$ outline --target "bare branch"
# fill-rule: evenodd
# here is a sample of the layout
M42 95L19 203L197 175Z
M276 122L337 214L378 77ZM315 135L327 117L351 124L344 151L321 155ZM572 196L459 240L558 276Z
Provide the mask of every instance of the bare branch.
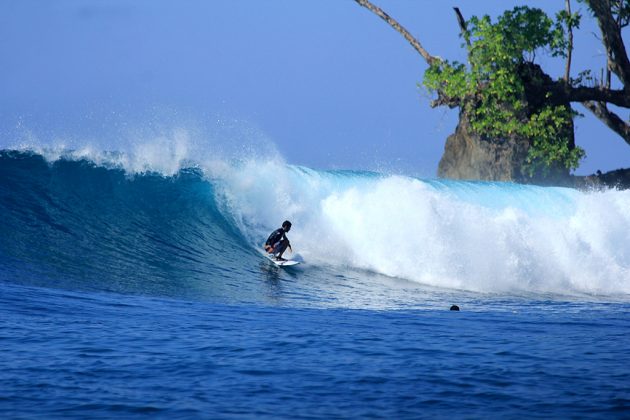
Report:
M385 21L405 38L412 46L425 60L429 65L433 64L437 59L437 58L429 54L423 47L419 41L415 38L403 27L400 24L381 9L373 4L368 0L355 0L355 2L371 11Z
M466 43L468 52L468 61L471 66L473 66L473 63L471 59L471 52L472 46L469 34L467 28L467 24L459 8L457 7L453 7L460 29L462 37L463 37Z
M469 48L471 45L470 39L466 36L467 32L467 25L465 20L461 12L458 7L453 7L454 11L456 15L459 27L462 34L465 38L466 43Z
M571 87L568 85L563 83L555 85L562 91L561 93L566 96L569 101L574 102L590 102L588 101L603 102L612 104L626 108L630 108L630 95L627 91L621 90L611 90L600 86L592 87L578 86L580 87Z
M567 25L568 37L568 44L567 59L565 69L564 81L568 81L570 76L570 71L572 58L573 44L573 28L571 24L571 5L570 0L565 0L565 6L568 17Z
M611 129L618 134L630 145L630 124L622 120L619 116L612 112L607 108L605 103L599 102L594 102L583 102L582 104L598 118L602 121Z
M447 106L452 109L461 105L461 99L459 98L448 97L438 90L437 92L438 98L430 102L430 106L433 108L440 106Z
M619 77L626 90L630 91L630 61L628 57L621 33L621 28L617 23L612 13L609 0L587 0L588 4L593 12L598 22L602 35L602 41L606 49L610 69Z

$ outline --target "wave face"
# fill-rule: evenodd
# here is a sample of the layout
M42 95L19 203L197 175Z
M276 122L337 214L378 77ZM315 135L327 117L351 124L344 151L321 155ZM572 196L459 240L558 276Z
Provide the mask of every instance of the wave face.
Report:
M602 295L625 299L630 293L630 192L613 190L585 193L574 190L496 183L448 182L350 171L319 171L286 164L277 159L243 159L233 162L219 160L173 167L161 172L125 167L126 157L119 154L79 155L68 152L45 157L42 152L3 150L0 159L0 279L71 288L160 293L176 290L178 296L201 298L221 295L237 301L253 299L262 277L269 277L269 265L260 257L259 248L269 232L289 218L294 227L289 236L298 258L305 260L296 275L309 279L313 293L329 296L345 293L342 286L327 288L326 279L338 275L351 289L361 277L398 278L431 287L503 294L520 293L575 295ZM381 288L392 286L384 279Z

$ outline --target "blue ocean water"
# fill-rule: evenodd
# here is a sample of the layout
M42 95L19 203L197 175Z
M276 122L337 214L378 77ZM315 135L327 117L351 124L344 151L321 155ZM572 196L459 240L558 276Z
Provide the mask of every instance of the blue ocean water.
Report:
M449 182L353 171L319 171L268 158L163 161L144 151L144 161L128 154L70 150L7 150L0 152L0 410L2 417L320 418L565 417L628 418L630 407L630 192L612 190L591 192L496 183ZM285 218L294 222L289 236L300 265L291 269L279 269L260 255L260 244ZM448 311L454 303L462 310Z

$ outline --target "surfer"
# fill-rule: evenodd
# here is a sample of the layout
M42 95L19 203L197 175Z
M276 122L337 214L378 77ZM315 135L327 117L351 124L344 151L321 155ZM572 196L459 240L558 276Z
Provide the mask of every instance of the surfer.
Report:
M292 251L289 241L285 234L290 230L292 225L290 221L287 220L282 223L282 227L272 232L265 243L264 248L267 253L275 255L275 259L278 261L286 261L282 256L285 251L287 247Z

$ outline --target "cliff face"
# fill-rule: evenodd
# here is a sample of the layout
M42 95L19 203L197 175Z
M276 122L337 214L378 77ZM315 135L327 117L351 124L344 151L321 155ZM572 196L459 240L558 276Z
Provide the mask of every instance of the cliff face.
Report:
M572 176L572 186L581 189L594 189L611 188L623 190L630 189L630 168L626 169L619 169L603 173L599 171L595 174L588 176Z
M528 175L525 168L527 155L533 140L516 134L503 138L491 138L478 134L473 130L466 110L475 105L463 104L460 108L459 122L454 133L447 138L443 155L438 166L438 176L442 178L496 181L507 181L544 184L569 184L569 170L560 166L554 166L545 171L539 171L532 176ZM526 89L521 100L524 105L522 114L519 118L524 122L548 104L564 106L570 109L570 101L561 95L548 95L549 87L555 83L539 66L531 63L524 63L518 71ZM575 148L573 120L568 119L561 137L567 140L570 149Z
M468 118L464 111L460 111L460 116L456 131L447 138L444 151L438 167L438 177L457 179L503 181L519 181L524 178L522 165L525 161L530 144L527 139L515 137L505 140L493 139L481 136L473 131Z
M465 180L504 181L526 183L533 183L543 185L568 185L572 183L568 169L558 166L550 168L545 172L539 171L530 177L526 171L526 159L531 143L529 139L516 135L501 139L489 138L478 134L472 130L469 119L464 112L460 112L459 122L454 133L447 138L443 154L440 160L438 168L438 176L443 178ZM571 124L570 134L571 144L573 144L573 133Z
M491 139L478 135L471 129L469 119L460 111L460 118L455 132L447 138L443 155L439 163L438 176L444 178L464 180L506 181L510 182L533 183L543 185L556 185L587 189L611 188L622 189L630 189L630 169L620 169L604 173L599 172L589 176L571 176L566 169L557 168L545 176L538 174L531 178L524 173L523 165L531 143L527 139L515 137L504 140Z

